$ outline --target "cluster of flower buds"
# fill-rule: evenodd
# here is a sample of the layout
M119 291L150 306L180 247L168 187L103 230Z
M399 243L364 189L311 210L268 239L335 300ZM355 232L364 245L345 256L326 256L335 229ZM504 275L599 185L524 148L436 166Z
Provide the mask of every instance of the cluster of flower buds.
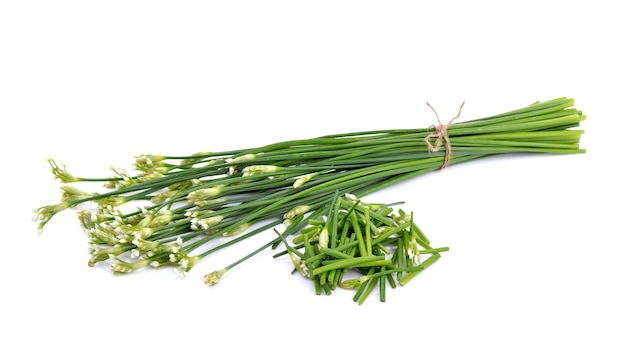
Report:
M159 186L145 186L180 170L187 169L188 173L195 174L197 168L214 166L214 174L224 176L244 160L254 159L253 154L233 159L205 159L210 153L203 153L182 160L178 165L166 162L167 157L155 155L141 155L136 157L134 167L141 174L133 176L121 169L112 168L114 176L106 179L105 188L116 189L108 194L88 193L66 183L103 180L76 177L70 174L63 165L58 165L53 159L49 160L54 176L63 183L60 203L38 208L34 220L38 221L40 230L56 214L66 209L86 202L95 203L96 210L78 210L78 217L89 239L91 257L88 263L91 267L100 262L110 261L113 272L122 274L132 272L147 266L156 267L174 264L181 273L187 273L202 257L198 255L190 255L195 239L212 234L212 229L225 219L214 210L227 203L227 198L219 196L224 185L204 186L202 180L192 177L181 178L177 172L170 180ZM224 236L234 236L246 230L251 223L245 223L222 233ZM143 205L125 213L120 209L130 203ZM212 171L198 172L204 176Z
M111 260L115 262L110 266L115 273L129 273L146 266L159 267L165 265L176 265L179 272L187 273L200 258L194 256L190 256L184 246L182 236L163 236L164 230L173 221L175 214L172 210L162 210L155 214L144 209L141 216L136 215L125 219L114 206L102 207L97 213L86 210L78 211L78 216L89 239L91 257L88 264L93 267L96 263Z

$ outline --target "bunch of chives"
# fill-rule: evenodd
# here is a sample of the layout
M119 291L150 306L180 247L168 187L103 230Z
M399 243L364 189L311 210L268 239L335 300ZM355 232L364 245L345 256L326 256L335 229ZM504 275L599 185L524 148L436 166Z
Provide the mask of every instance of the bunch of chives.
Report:
M141 155L136 157L133 172L116 169L113 176L102 178L85 178L72 175L61 165L50 159L53 175L63 183L61 202L35 209L40 232L55 214L70 208L77 209L79 219L89 239L91 254L90 265L108 261L114 273L129 273L144 267L174 266L184 273L189 271L196 263L228 246L284 223L295 233L305 216L322 209L332 201L334 194L349 193L361 197L422 174L459 163L499 154L522 153L576 154L586 152L578 146L583 130L574 129L586 118L574 105L573 99L557 98L498 115L447 125L445 139L440 134L435 140L447 149L432 147L433 128L365 131L330 135L307 139L285 141L254 148L217 152L206 152L185 156ZM72 183L101 183L106 190L98 194L81 190ZM263 247L276 246L279 239ZM84 208L87 203L95 205L88 209Z

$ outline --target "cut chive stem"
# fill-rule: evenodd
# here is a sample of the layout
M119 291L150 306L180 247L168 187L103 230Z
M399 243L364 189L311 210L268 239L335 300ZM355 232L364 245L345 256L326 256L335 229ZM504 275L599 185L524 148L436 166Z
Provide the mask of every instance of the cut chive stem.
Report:
M342 259L334 260L327 264L319 267L313 270L313 275L317 275L334 269L338 269L352 267L365 267L375 265L380 265L391 264L391 260L385 260L385 256L367 256L365 257L358 257Z

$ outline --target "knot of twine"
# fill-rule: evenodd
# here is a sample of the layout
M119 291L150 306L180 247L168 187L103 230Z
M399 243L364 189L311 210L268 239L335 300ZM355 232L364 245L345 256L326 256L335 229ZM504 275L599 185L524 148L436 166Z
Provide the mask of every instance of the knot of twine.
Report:
M427 102L426 103L429 108L434 112L437 118L438 125L430 126L436 130L432 133L426 136L424 140L430 153L439 151L443 142L445 141L445 155L443 164L440 169L446 168L450 160L451 154L451 147L450 142L447 131L448 127L461 115L461 111L466 101L463 101L460 107L457 115L453 118L446 124L442 124L438 115L434 108ZM430 140L432 138L436 138L434 146Z

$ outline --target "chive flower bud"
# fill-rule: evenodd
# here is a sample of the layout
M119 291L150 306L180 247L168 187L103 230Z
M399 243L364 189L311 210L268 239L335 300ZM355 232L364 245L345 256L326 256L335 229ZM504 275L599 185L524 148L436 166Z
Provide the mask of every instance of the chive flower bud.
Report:
M41 234L45 225L54 215L68 208L70 203L64 202L60 203L41 207L35 210L36 215L33 219L34 221L38 221L39 223L38 229Z
M117 262L113 263L111 266L112 271L117 274L123 274L130 273L134 271L144 267L149 264L150 264L150 260L146 259L134 262L123 261L117 258Z
M58 179L63 183L67 183L78 182L82 179L75 177L68 173L65 168L65 165L62 165L60 168L53 159L48 159L48 163L50 164L51 168L51 170L56 179Z
M115 207L120 206L126 203L127 201L128 200L124 197L118 196L110 196L108 197L95 200L98 204L106 206L110 206Z
M327 227L324 227L319 234L318 241L319 246L324 248L328 248L329 240L329 232Z
M179 265L178 269L180 273L184 276L188 272L201 260L201 256L188 256L181 259L180 259L178 263Z
M142 176L138 178L139 182L147 182L158 179L163 177L165 176L161 173L157 172L147 172L142 175Z
M244 154L246 155L239 156L234 158L229 161L230 163L234 162L238 162L249 161L255 159L257 155L255 154Z
M184 213L185 217L188 217L193 218L205 215L214 212L213 210L188 210Z
M211 152L198 152L191 155L193 157L184 158L186 159L181 160L181 165L193 164L201 161L212 154Z
M158 168L162 166L162 161L166 158L163 156L148 154L143 154L135 157L135 161L134 166L135 169L141 171L148 172Z
M96 227L96 225L105 222L111 218L109 215L99 213L95 213L91 211L87 210L82 210L77 213L78 218L82 225L86 229L91 229Z
M306 263L302 260L297 255L292 252L288 252L289 256L292 263L296 269L299 273L306 277L309 277L308 267L307 267Z
M198 201L194 202L194 205L198 207L205 207L221 203L225 203L228 202L228 199L224 197L220 197L220 198ZM201 211L196 211L199 212L203 212Z
M244 154L246 155L239 156L232 159L225 160L229 163L239 162L250 161L256 158L256 154ZM237 172L237 168L234 166L230 166L229 169L228 174L231 175L235 174Z
M254 165L252 166L248 166L244 168L242 172L244 177L247 176L258 175L270 173L274 173L280 170L282 168L281 167L270 165Z
M415 263L420 263L421 261L419 249L417 241L415 237L412 237L408 244L407 251L408 257Z
M88 229L87 232L90 244L95 245L116 245L120 243L120 241L116 235L113 231L101 226L100 227Z
M204 279L204 283L210 286L212 286L218 283L223 276L228 270L227 268L223 268L223 269L215 271L205 275Z
M311 206L304 205L300 205L295 207L286 213L283 217L285 219L290 219L308 212L311 210Z
M176 190L167 190L151 197L150 201L155 204L160 204L164 202L168 201L178 193L178 191Z
M139 226L135 227L125 232L134 239L135 238L146 239L152 236L154 232L154 228L144 227L137 227Z
M147 226L151 228L156 228L165 225L169 223L173 220L174 214L174 212L170 210L165 210L167 211L162 211L158 213L158 215L151 219L148 225Z
M151 256L154 254L153 250L156 250L161 244L161 243L154 241L147 240L139 237L138 238L134 238L131 243L138 249L140 253L146 254L147 256Z
M344 195L347 200L356 201L358 201L359 200L357 196L353 194L349 193L345 193L345 195Z
M295 180L292 186L294 188L298 188L300 187L313 178L319 174L319 172L315 172L315 173L306 174L306 175L299 177Z
M129 187L138 183L137 179L134 178L129 175L128 172L122 169L118 169L114 167L111 167L112 171L116 174L119 179L114 179L103 185L107 188L117 189L121 189Z
M200 218L195 217L191 219L191 229L195 231L200 229L205 230L207 230L217 224L221 222L224 218L223 216L219 215L215 215L215 216L204 218L198 219Z
M223 236L228 237L236 236L246 231L251 225L251 223L245 223L241 225L230 231L226 232L222 234Z
M128 251L128 247L123 246L119 245L115 245L112 247L93 247L89 250L91 257L87 264L92 267L98 262L106 261L112 257L116 257Z
M338 283L338 287L345 289L356 289L360 287L363 283L367 282L370 278L367 274L358 278L343 281Z
M221 187L216 186L214 187L210 187L197 190L191 192L187 195L188 203L196 204L197 203L204 200L213 198L218 195L219 195L221 191Z

